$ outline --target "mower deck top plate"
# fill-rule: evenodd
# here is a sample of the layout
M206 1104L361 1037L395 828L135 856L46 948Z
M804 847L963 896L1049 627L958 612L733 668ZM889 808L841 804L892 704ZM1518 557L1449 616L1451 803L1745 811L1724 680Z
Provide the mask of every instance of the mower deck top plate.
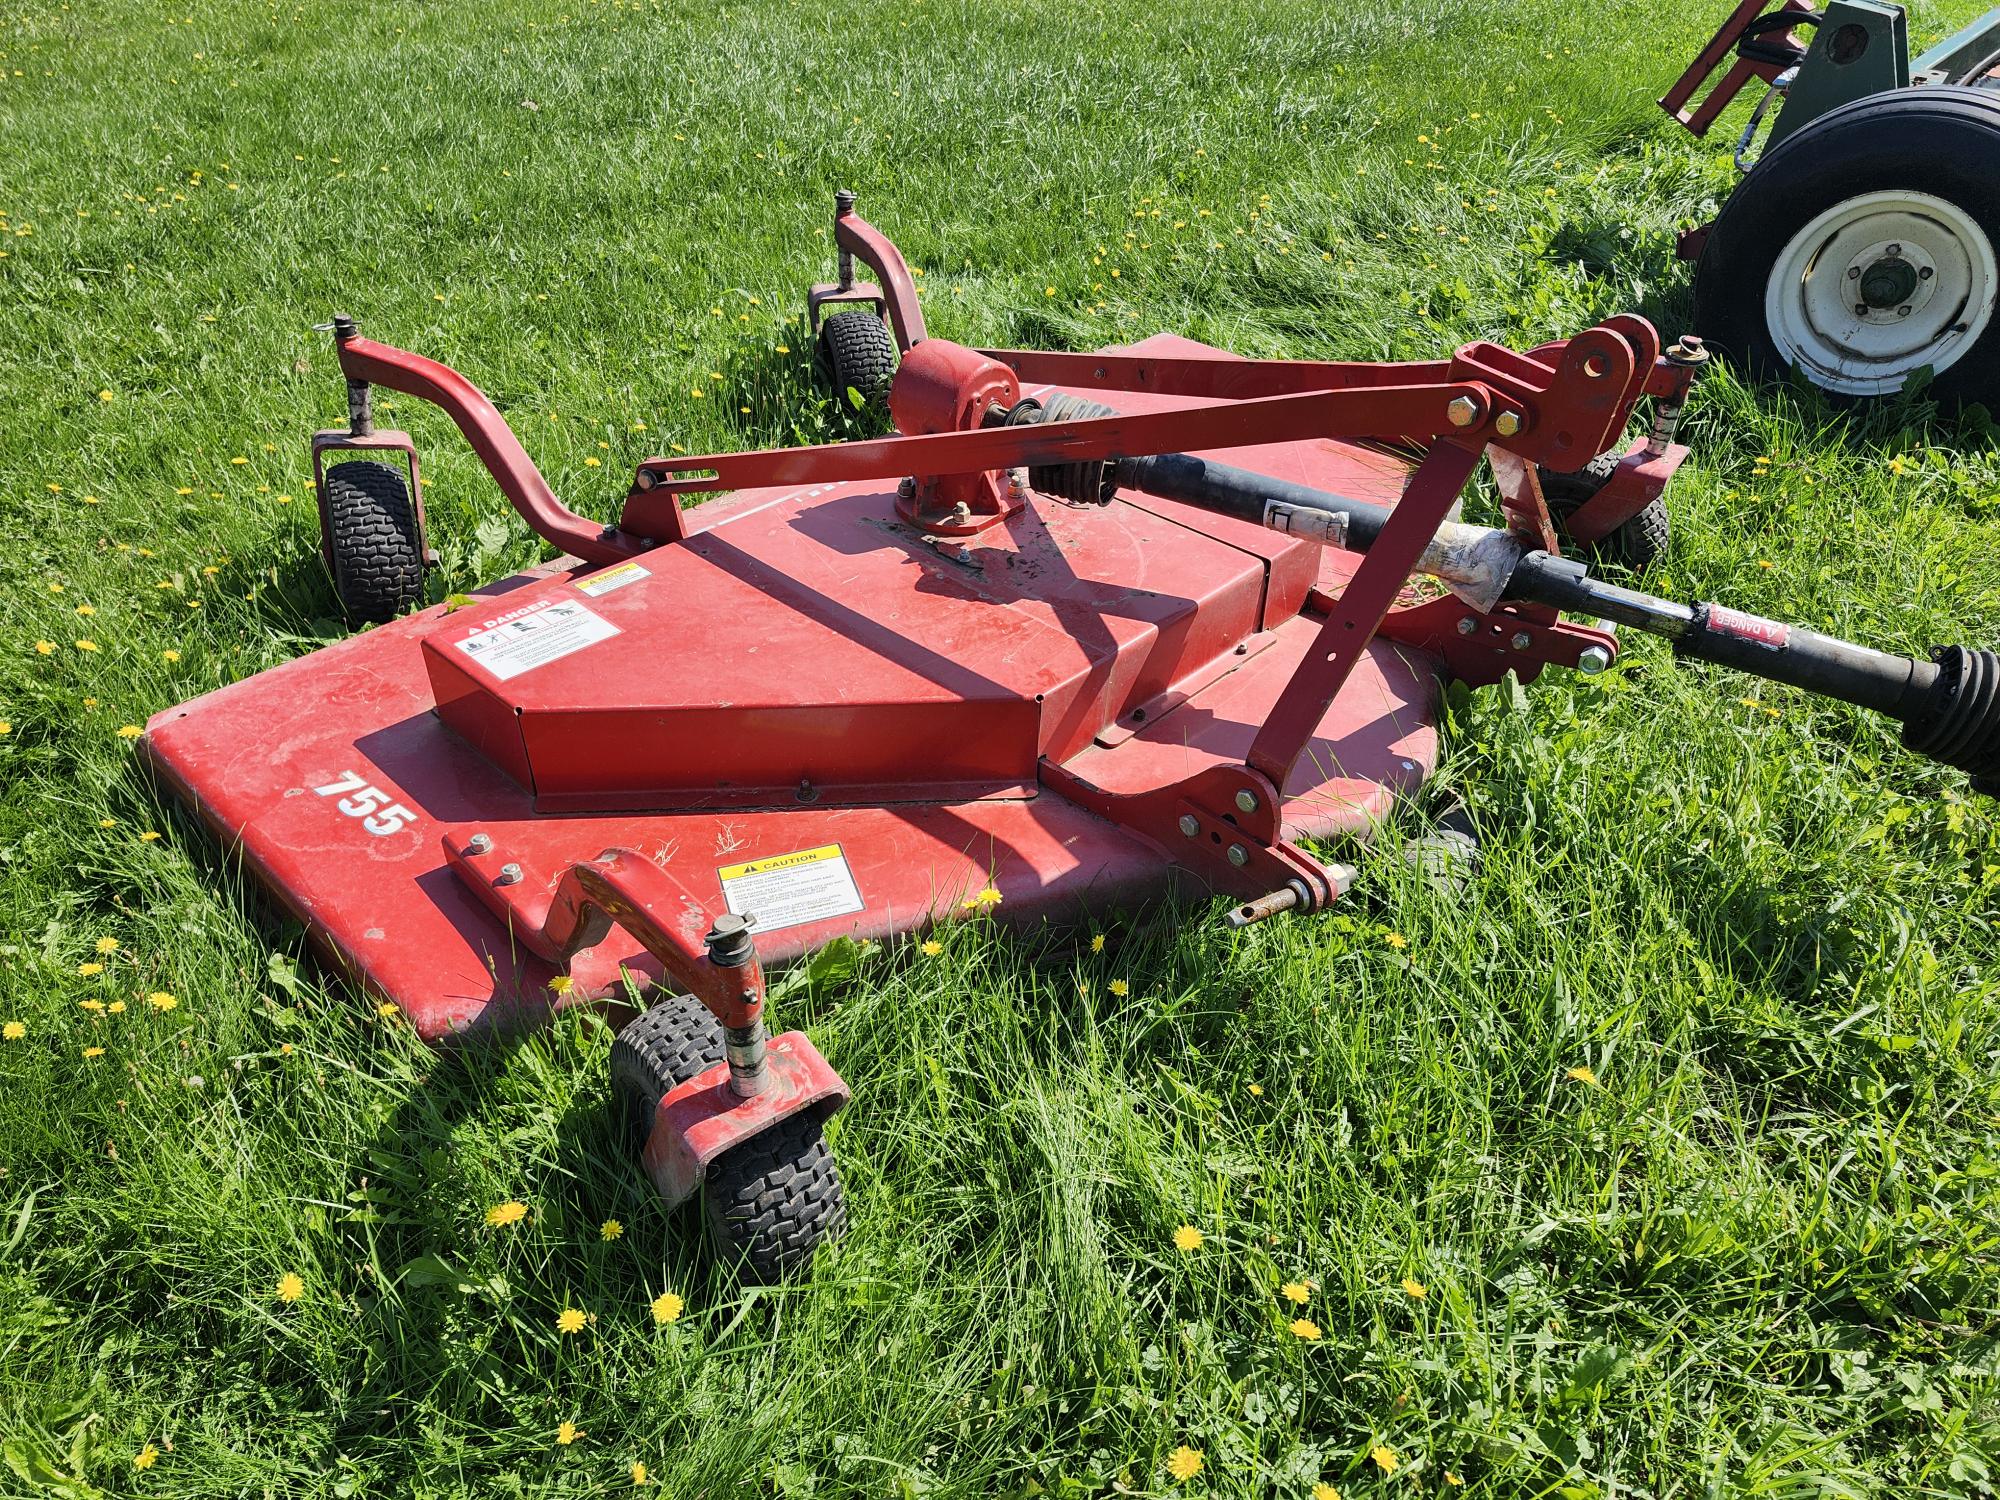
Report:
M648 980L659 967L619 930L572 960L566 997L446 862L442 839L481 832L526 881L552 885L567 866L616 846L642 851L675 879L694 935L723 909L756 913L761 957L780 964L841 935L884 936L929 925L992 885L1002 918L1029 919L1144 898L1175 878L1171 855L1036 783L1043 757L1108 793L1142 792L1242 755L1318 628L1301 610L1315 584L1337 593L1355 559L1148 496L1082 509L1039 497L1008 523L962 541L931 541L896 519L892 484L863 483L740 492L690 513L692 537L607 569L551 566L490 585L470 608L432 607L155 716L143 744L151 765L365 988L397 1002L424 1037L534 1025L553 1007L615 994L621 966ZM1378 638L1342 691L1286 787L1287 834L1362 834L1435 766L1436 663ZM1228 462L1356 497L1393 503L1407 474L1401 458L1324 440L1228 450ZM1134 347L1157 355L1213 352L1165 335ZM1123 410L1157 408L1158 398L1119 394Z

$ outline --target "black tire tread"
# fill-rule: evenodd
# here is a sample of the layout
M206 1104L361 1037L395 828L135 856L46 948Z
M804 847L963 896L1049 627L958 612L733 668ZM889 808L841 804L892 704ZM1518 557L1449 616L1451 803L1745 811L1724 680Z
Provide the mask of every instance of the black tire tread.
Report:
M1671 542L1671 521L1664 495L1659 497L1598 542L1576 549L1592 560L1620 563L1638 572L1664 556ZM1572 474L1543 470L1539 471L1543 492L1558 531L1568 542L1567 521L1610 480L1622 457L1622 450L1609 450Z
M632 1129L644 1134L661 1099L673 1088L724 1060L724 1033L711 1012L693 995L679 994L660 999L624 1026L614 1039L609 1060L612 1089Z
M356 622L381 623L394 619L420 600L423 589L424 557L414 510L404 474L395 466L373 461L352 461L336 464L324 470L325 507L333 582L342 610Z
M720 1157L708 1169L704 1191L704 1210L710 1235L718 1254L742 1262L756 1280L772 1283L806 1267L818 1247L841 1237L848 1226L845 1198L836 1163L824 1139L821 1117L809 1112L787 1118Z
M830 315L821 323L820 340L822 355L835 396L845 404L850 387L871 407L885 403L898 364L898 351L895 340L878 315L871 311L857 310Z

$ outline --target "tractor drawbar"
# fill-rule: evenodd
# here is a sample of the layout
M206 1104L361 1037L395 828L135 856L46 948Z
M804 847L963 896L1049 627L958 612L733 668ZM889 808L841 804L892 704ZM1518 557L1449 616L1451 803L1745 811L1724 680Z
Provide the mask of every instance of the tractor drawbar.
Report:
M1481 611L1505 598L1618 622L1671 640L1677 655L1730 668L1880 712L1902 722L1905 748L1970 774L1974 791L2000 797L2000 654L1957 646L1938 648L1929 662L1898 656L1711 603L1683 604L1603 582L1578 561L1549 554L1507 531L1448 522L1440 529L1418 566ZM1029 477L1034 488L1074 503L1099 505L1124 488L1178 501L1362 554L1369 550L1389 521L1392 509L1182 453L1034 468ZM1041 402L1024 402L1006 415L1009 425L1116 415L1112 408L1080 397L1058 395Z

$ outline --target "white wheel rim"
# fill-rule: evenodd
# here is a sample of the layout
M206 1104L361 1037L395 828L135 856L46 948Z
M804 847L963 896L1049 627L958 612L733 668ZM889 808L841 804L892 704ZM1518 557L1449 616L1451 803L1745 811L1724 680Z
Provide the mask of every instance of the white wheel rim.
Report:
M2000 274L1992 241L1982 227L1958 206L1929 194L1885 190L1857 196L1826 210L1794 235L1776 261L1765 292L1767 329L1779 353L1822 388L1849 395L1880 395L1899 389L1909 374L1926 365L1941 373L1975 345L1994 317Z

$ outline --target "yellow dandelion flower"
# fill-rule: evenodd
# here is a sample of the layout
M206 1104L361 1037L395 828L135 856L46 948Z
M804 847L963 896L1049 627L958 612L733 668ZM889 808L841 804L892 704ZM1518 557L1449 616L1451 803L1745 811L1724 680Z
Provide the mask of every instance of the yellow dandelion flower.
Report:
M1312 1500L1341 1500L1340 1492L1332 1485L1323 1481L1315 1484L1312 1491Z
M967 897L962 903L962 907L969 909L985 910L1001 904L1002 896L996 887L989 885Z
M1123 998L1129 994L1129 983L1121 978L1110 981L1107 987L1112 996Z
M509 1200L491 1207L486 1211L485 1220L489 1226L498 1227L509 1226L522 1220L528 1215L528 1208L523 1204L514 1200Z
M100 401L109 403L115 399L115 393L108 389L101 389L97 394Z
M1264 1093L1263 1087L1259 1083L1252 1082L1247 1087L1247 1091L1254 1097L1262 1097Z
M26 1034L26 1028L24 1023L18 1020L10 1020L0 1027L0 1036L9 1041L15 1041L23 1039Z
M243 466L248 464L249 460L243 456L233 456L229 461L232 466Z
M1296 1305L1304 1305L1310 1298L1310 1285L1302 1280L1284 1283L1280 1290L1282 1295Z
M87 999L79 1002L79 1007L94 1013L103 1011L106 1005L103 1001L95 999Z
M1592 1069L1587 1066L1578 1066L1568 1069L1566 1075L1571 1080L1580 1082L1593 1087L1601 1087L1600 1081Z
M670 1324L678 1320L684 1310L684 1301L679 1295L670 1292L664 1293L651 1303L651 1313L656 1324L663 1325Z
M1169 1472L1176 1481L1185 1482L1193 1478L1201 1472L1204 1466L1204 1459L1201 1451L1182 1444L1169 1455L1167 1467Z
M275 1295L281 1301L289 1304L298 1302L304 1295L305 1285L302 1278L295 1273L287 1272L279 1278L275 1288Z
M126 1003L120 999L108 1004L106 1008L108 1014L116 1015L124 1013L127 1008Z
M573 987L573 979L567 975L558 975L551 978L548 983L548 987L555 995L562 996L569 994Z
M142 1470L149 1469L156 1463L158 1456L158 1449L153 1445L148 1443L133 1457L132 1461L134 1468Z
M146 998L147 1002L155 1011L162 1012L170 1011L176 1008L179 1002L175 996L169 992L163 991L156 991L148 994Z
M57 648L54 642L46 640L36 640L35 647L37 654L45 656L53 654Z
M157 831L149 830L140 832L139 837L140 841L145 842L152 842L157 841L162 837Z
M1291 1332L1299 1339L1310 1342L1320 1340L1323 1332L1316 1323L1304 1318L1294 1319L1288 1326Z
M643 1462L633 1462L630 1467L631 1484L636 1487L645 1486L648 1482L648 1472L646 1466Z
M85 977L91 977L104 972L104 965L96 962L85 962L78 965L76 971L78 975Z
M1421 1283L1412 1278L1406 1277L1401 1281L1401 1288L1411 1299L1422 1300L1427 1294L1427 1288Z
M1096 934L1091 937L1090 949L1093 954L1098 954L1103 952L1106 940L1103 934Z
M173 649L168 649L161 652L163 662L170 663L178 662L181 658L181 653Z
M1399 1466L1400 1461L1397 1454L1385 1445L1375 1445L1370 1449L1369 1458L1385 1473L1394 1473Z
M1184 1253L1190 1253L1200 1248L1204 1242L1204 1235L1200 1230L1190 1225L1183 1224L1176 1229L1173 1236L1173 1242L1176 1248Z
M124 739L136 739L144 733L140 726L128 724L120 727L116 732L117 736Z
M87 639L78 639L73 643L76 650L87 653L95 653L100 649L94 641Z
M1446 1471L1443 1476L1446 1484L1453 1487L1461 1487L1465 1484L1461 1475L1451 1471Z
M940 941L933 939L926 939L920 945L920 952L926 956L934 957L942 953L943 945Z
M109 829L117 826L117 820L107 817L100 820L98 826L102 829Z
M568 1446L572 1444L582 1435L582 1431L571 1420L565 1420L559 1424L556 1436L556 1442L560 1445Z
M106 1049L102 1045L85 1047L82 1051L82 1056L87 1059L95 1058L103 1055Z
M1391 947L1398 950L1402 950L1408 948L1408 939L1398 932L1391 932L1385 935L1385 942Z
M621 1237L624 1233L624 1226L615 1217L604 1221L600 1227L601 1238L605 1241L612 1241Z
M383 1001L377 1003L376 1010L377 1015L384 1018L393 1018L398 1012L398 1007L394 1001Z
M584 1312L573 1308L566 1308L560 1312L556 1321L559 1332L568 1335L576 1334L583 1329L587 1320Z

